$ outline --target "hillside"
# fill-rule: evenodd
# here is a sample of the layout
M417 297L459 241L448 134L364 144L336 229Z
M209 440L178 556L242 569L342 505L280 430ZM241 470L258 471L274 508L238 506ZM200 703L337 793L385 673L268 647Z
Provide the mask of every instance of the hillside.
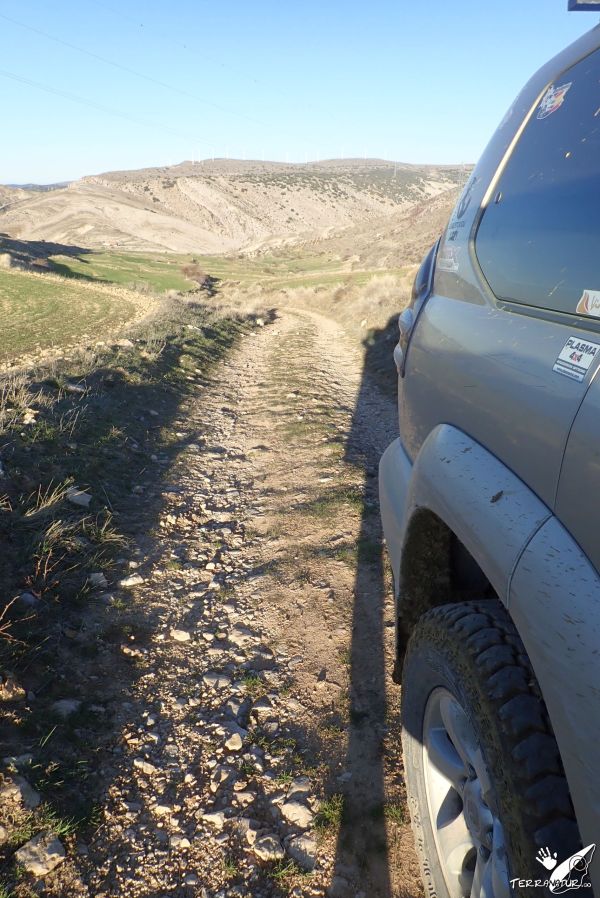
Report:
M0 185L0 215L11 206L14 204L22 202L30 197L31 193L27 190L22 188L13 187L5 185Z
M61 189L44 192L9 191L9 201L0 212L0 230L16 238L74 244L93 249L112 248L140 251L167 250L173 252L222 253L307 241L339 233L343 229L370 225L408 210L414 204L448 191L465 178L461 167L410 166L378 160L331 160L307 165L219 160L198 163L186 162L171 167L107 173L83 178Z
M392 269L420 262L425 252L437 239L445 227L459 195L459 188L452 188L367 226L358 226L348 231L312 243L313 250L338 256L342 261L349 261L353 268L370 269Z

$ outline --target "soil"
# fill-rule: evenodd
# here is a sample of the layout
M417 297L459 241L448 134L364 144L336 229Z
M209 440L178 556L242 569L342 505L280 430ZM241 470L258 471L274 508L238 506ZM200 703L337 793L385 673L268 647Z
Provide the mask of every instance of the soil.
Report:
M377 464L384 447L395 437L397 412L393 398L378 387L364 367L363 352L335 320L320 312L290 305L280 308L273 322L247 333L170 424L181 446L177 460L137 492L138 532L117 573L107 573L108 587L81 612L80 627L66 639L65 656L79 667L65 670L62 699L73 700L73 727L85 731L84 713L103 720L96 748L97 812L88 833L63 836L67 859L40 880L24 877L14 894L98 898L196 898L303 896L350 898L414 898L423 894L406 810L399 745L399 689L392 683L393 601L382 544L377 503ZM106 612L122 615L113 636L106 626Z

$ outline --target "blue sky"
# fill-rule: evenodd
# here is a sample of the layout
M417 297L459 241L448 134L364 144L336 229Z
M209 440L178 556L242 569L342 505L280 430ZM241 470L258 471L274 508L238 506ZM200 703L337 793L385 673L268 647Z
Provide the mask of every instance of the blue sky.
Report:
M502 115L527 78L543 62L598 21L596 13L566 13L567 0L504 0L500 3L440 0L306 0L291 3L280 0L234 0L208 3L203 0L76 0L23 0L18 4L0 1L0 74L3 138L0 148L0 183L60 181L107 170L176 163L184 159L223 156L297 161L344 156L375 156L410 162L475 162ZM114 66L49 39L48 35L114 62ZM92 105L81 104L63 94L74 95Z

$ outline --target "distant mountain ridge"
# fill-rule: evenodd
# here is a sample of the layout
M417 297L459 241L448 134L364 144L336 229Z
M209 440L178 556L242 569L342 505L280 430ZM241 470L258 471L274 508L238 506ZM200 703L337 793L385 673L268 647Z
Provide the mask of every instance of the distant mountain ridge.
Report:
M10 184L4 185L9 188L36 192L44 192L63 188L68 186L72 182L68 181L60 182L46 184L33 183L19 184Z
M185 161L174 166L102 173L47 190L11 191L10 187L0 188L0 230L15 238L73 244L95 249L221 253L301 242L376 223L456 187L466 179L465 166L411 165L376 159L338 159L302 164L217 159L200 162Z

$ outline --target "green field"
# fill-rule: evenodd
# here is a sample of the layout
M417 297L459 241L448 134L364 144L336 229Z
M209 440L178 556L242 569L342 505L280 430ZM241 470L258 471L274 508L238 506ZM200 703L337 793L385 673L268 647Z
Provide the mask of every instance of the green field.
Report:
M321 255L305 256L291 253L274 256L266 255L254 258L208 255L194 257L199 266L208 274L220 281L235 281L247 286L260 284L274 290L304 286L333 286L344 283L364 284L378 271L352 271L347 263ZM51 259L55 270L65 276L117 284L138 289L144 285L160 292L168 290L189 291L196 285L185 278L181 269L192 260L191 256L160 254L153 256L107 252L91 252L75 256L56 256ZM387 269L386 273L397 273L401 270Z
M116 284L135 289L145 285L161 292L171 289L181 291L189 290L194 286L192 282L186 279L181 271L182 266L191 261L191 256L170 256L166 254L158 254L154 256L133 253L127 254L108 252L90 252L74 256L58 255L51 258L54 270L65 277L84 278L90 280Z
M189 291L196 285L182 274L182 267L192 261L192 256L160 254L151 256L133 253L125 254L110 252L91 252L73 256L54 256L51 260L55 271L64 276L112 283L134 288L145 285L159 292L168 290ZM208 274L220 280L233 280L248 284L262 283L278 287L296 284L307 277L314 278L336 274L339 280L344 278L343 266L338 260L319 257L306 258L293 256L289 258L262 256L256 259L213 255L193 257L200 267Z
M133 304L110 293L84 285L66 283L56 278L31 274L22 271L0 270L0 314L2 318L2 341L0 345L0 359L26 353L36 349L68 344L80 335L86 333L96 335L131 318L134 310Z

